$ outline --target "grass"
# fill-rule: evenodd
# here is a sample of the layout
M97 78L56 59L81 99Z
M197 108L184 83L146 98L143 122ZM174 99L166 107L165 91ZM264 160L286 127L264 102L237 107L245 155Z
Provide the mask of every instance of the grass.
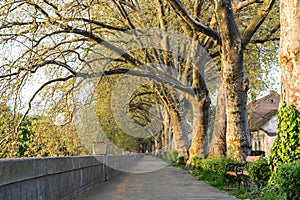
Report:
M253 195L253 191L249 189L245 188L241 188L239 191L237 188L237 184L234 184L230 185L230 188L228 188L227 179L226 180L225 176L220 176L220 175L210 171L206 170L193 169L188 172L193 176L200 180L204 181L210 185L224 191L233 195L238 198L243 199L247 199L252 197Z
M219 189L223 189L228 185L223 183L227 183L226 178L219 175L215 173L209 172L211 171L202 170L198 170L192 169L194 170L189 170L189 173L193 176L197 178L199 180L203 180L209 184Z
M187 171L193 176L199 180L205 181L205 182L214 187L215 187L240 199L264 200L278 200L285 199L285 197L283 193L279 191L277 187L273 186L268 186L260 190L254 187L250 188L246 188L242 187L238 190L238 186L236 183L231 185L228 188L227 180L225 177L216 173L206 170L191 168L193 169L186 169L184 165L182 165L174 164L174 166L183 170Z

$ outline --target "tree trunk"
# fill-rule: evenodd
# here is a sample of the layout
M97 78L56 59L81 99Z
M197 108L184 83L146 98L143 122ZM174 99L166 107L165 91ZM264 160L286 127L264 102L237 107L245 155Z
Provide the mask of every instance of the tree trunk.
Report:
M208 155L209 157L220 156L225 156L226 154L226 103L225 99L226 97L224 89L222 84L221 83L218 91L218 95L216 108L216 112L214 126L212 134L212 137L210 141L210 150Z
M164 109L163 118L164 119L163 124L163 128L161 136L162 144L162 148L164 151L168 151L169 149L169 139L170 135L169 137L170 125L170 118L168 113L166 109Z
M227 156L232 157L239 160L243 160L251 151L250 136L248 128L247 113L247 99L248 81L244 72L243 59L243 48L241 38L238 32L238 29L235 23L231 2L220 0L216 4L216 9L215 11L219 27L219 31L222 39L221 52L221 80L226 93L227 125L226 134Z
M193 136L191 145L189 149L189 160L187 161L187 165L190 165L192 161L192 158L196 156L202 156L206 155L207 151L206 153L207 148L205 148L205 142L207 130L209 122L209 112L210 100L208 96L208 91L206 87L205 82L203 78L200 73L196 67L194 67L193 72L193 81L192 86L194 89L196 93L192 100L193 114Z
M205 145L206 136L208 124L209 122L209 108L210 102L208 97L206 98L201 98L198 96L196 96L193 101L192 103L194 115L193 113L193 136L191 144L189 150L189 160L187 161L187 165L190 165L193 157L198 156L205 156L207 152L207 149Z
M287 103L288 106L293 105L300 111L300 55L300 17L300 0L281 0L280 7L280 24L281 28L280 41L280 50L279 63L281 70L281 100Z
M250 141L250 137L248 127L246 102L247 104L247 94L245 85L247 84L243 75L238 69L236 72L236 68L240 68L243 64L239 57L243 54L240 52L236 52L234 51L240 47L232 48L233 52L229 50L229 53L224 53L224 56L222 55L223 68L222 77L226 93L227 124L226 135L226 142L227 146L226 155L235 158L239 160L245 159L246 156L250 154L251 146ZM232 57L235 53L237 57ZM228 50L224 48L223 50Z
M155 156L159 156L159 154L162 148L162 143L161 136L160 134L155 136L154 137L154 150Z
M182 127L181 120L182 120L179 113L177 109L172 106L170 106L169 110L170 118L172 122L173 136L175 140L175 149L178 153L178 156L184 156L186 160L187 158L188 160L188 156L186 144L184 137L184 134L186 134L183 129Z
M168 135L169 136L168 141L168 151L169 151L175 148L174 142L173 127L172 122L170 122L170 127Z

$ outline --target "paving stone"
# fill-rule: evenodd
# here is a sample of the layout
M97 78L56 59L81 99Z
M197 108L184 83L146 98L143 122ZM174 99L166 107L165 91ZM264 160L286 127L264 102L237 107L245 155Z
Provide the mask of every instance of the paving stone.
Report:
M129 169L112 178L112 179L107 182L101 183L91 189L78 198L78 200L173 200L177 199L184 200L213 200L217 199L226 200L234 200L236 198L221 191L209 185L202 181L197 180L186 172L169 165L163 161L157 158L149 156L145 156Z

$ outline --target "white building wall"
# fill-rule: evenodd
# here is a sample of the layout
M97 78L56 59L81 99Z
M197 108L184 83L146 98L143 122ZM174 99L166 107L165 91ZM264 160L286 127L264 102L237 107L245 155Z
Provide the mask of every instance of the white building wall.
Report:
M268 122L261 127L261 129L262 129L267 132L270 133L276 133L276 127L277 117L275 116L273 116Z
M271 149L275 140L276 136L268 136L267 133L262 130L259 131L260 145L260 150L265 151L265 156L269 157L268 156L270 155Z
M276 123L277 119L276 116L274 116L265 124L261 127L262 130L252 132L252 150L260 150L265 151L265 156L269 157L268 156L270 155L271 149L275 140L276 136L270 136L265 132L272 133L276 133Z

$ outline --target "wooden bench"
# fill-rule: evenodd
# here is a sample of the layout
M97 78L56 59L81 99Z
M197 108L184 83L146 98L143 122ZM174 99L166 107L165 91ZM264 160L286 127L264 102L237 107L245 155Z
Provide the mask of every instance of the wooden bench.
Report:
M249 187L251 183L247 169L248 169L248 163L257 161L258 160L262 157L260 156L247 156L246 159L247 160L243 163L228 163L226 166L226 173L225 175L228 181L228 188L231 182L232 183L234 179L238 184L238 189L240 189L240 186L242 182L245 188L247 186Z

